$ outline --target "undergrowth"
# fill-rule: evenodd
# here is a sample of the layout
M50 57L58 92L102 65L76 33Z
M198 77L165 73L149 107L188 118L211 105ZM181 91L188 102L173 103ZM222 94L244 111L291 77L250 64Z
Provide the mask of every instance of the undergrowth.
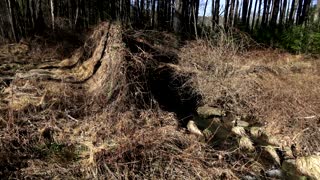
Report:
M10 87L18 86L30 91L44 101L35 105L30 104L21 110L14 109L9 105L0 109L1 116L0 157L1 176L6 178L109 179L238 179L246 175L259 174L269 167L255 157L260 153L249 155L239 148L235 138L231 137L222 146L205 143L198 137L188 132L182 124L177 110L182 107L190 115L200 103L223 109L233 116L244 116L248 122L265 126L268 133L276 137L280 144L287 146L296 143L301 153L308 155L319 151L319 132L312 129L319 124L320 106L318 102L320 87L314 83L320 81L319 62L311 58L263 49L247 51L249 45L247 35L221 30L217 36L209 36L204 40L185 42L182 47L172 34L149 31L126 32L125 37L116 26L110 34L111 39L105 38L106 32L98 28L80 50L85 52L77 54L70 58L80 59L78 69L72 69L70 65L58 70L66 76L80 69L82 74L89 74L81 63L85 62L94 68L97 61L101 61L100 67L105 69L98 69L82 87L80 82L52 81L50 78L24 81L14 80ZM10 93L18 93L19 88L13 89ZM104 29L105 23L99 27ZM52 64L47 69L53 68Z

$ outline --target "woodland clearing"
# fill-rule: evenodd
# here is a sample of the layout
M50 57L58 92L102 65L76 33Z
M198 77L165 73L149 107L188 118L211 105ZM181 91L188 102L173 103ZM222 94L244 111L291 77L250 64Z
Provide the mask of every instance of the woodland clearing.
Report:
M105 179L243 179L247 178L269 179L271 170L280 170L282 174L272 178L287 179L308 177L320 179L320 167L320 62L318 58L306 55L295 55L276 50L262 49L243 50L239 44L223 36L213 45L203 40L196 40L179 42L175 36L169 33L154 31L124 31L120 25L104 22L92 30L81 47L70 46L70 54L59 45L38 47L29 41L0 46L0 165L0 176L8 178ZM189 121L193 121L203 134L193 134L187 126ZM59 48L65 52L59 54Z

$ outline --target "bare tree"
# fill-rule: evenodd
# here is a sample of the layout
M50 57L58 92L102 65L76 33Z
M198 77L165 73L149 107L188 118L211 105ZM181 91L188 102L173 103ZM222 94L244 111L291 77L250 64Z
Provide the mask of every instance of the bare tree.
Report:
M280 11L280 16L279 23L282 24L283 24L286 13L287 7L287 0L283 0L282 7Z
M317 0L316 9L314 16L314 22L319 22L320 8L320 0Z
M212 0L212 26L219 25L219 14L220 4L220 0Z
M231 0L230 10L229 17L229 23L228 21L229 25L233 26L234 25L233 21L234 15L235 1L236 0Z
M53 0L50 0L50 6L51 14L52 26L53 32L55 28L54 24L55 22L54 15L54 5Z
M202 22L202 26L203 28L204 24L206 13L208 2L208 0L206 0L204 9L203 13Z
M182 23L183 11L183 1L181 0L175 0L175 10L174 17L173 28L176 33L180 33L182 28L181 27Z
M14 16L12 11L11 0L6 0L7 2L7 7L9 14L9 19L11 26L12 34L15 41L18 41L16 33L16 30L14 22Z
M279 8L280 0L274 0L272 11L271 18L270 22L271 26L275 26L276 25L279 12Z
M308 21L308 14L311 2L311 0L304 0L301 14L299 18L299 20L298 24L302 24L306 22L307 19Z
M293 24L294 20L294 16L296 4L297 1L296 0L292 0L290 11L289 17L288 20L288 24Z
M228 18L229 8L230 0L225 0L225 4L224 17L224 27L227 27L228 23Z
M255 4L253 14L252 23L251 27L251 31L253 31L255 22L256 11L258 0L255 0ZM259 14L258 15L259 17Z
M254 0L250 0L248 11L247 19L246 22L246 26L249 31L250 22L251 12L253 1Z
M249 0L243 0L242 11L241 22L244 24L246 24L247 18L248 8L249 4Z

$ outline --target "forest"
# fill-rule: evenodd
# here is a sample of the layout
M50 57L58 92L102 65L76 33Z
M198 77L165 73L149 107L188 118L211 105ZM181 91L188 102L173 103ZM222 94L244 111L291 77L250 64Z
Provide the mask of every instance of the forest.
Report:
M244 180L293 179L320 179L320 1L304 0L0 0L0 179L240 179Z
M280 45L283 47L292 50L310 50L306 47L296 48L295 40L315 46L319 45L319 21L320 7L319 3L308 0L228 0L224 1L218 0L188 0L184 1L172 0L112 0L108 1L94 0L90 1L80 0L50 0L46 1L36 0L6 0L1 2L1 7L0 11L1 17L1 38L13 41L18 41L23 37L29 37L35 34L42 33L46 28L51 30L60 29L77 31L86 29L100 22L108 20L121 22L123 25L141 29L149 29L181 33L198 36L203 34L206 26L213 27L221 27L227 30L237 29L247 32L260 42L270 44L271 40L280 39L286 42ZM299 37L299 30L306 34L312 34L309 38ZM204 23L206 18L210 18L209 22ZM311 51L315 49L315 53L319 50L316 46Z

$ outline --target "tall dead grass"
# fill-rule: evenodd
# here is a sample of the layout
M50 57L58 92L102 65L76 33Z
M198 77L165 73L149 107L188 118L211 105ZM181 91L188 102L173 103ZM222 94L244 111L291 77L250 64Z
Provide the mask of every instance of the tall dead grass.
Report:
M313 154L320 152L319 145L319 132L316 127L319 127L319 122L320 106L319 102L320 96L320 85L316 82L320 82L319 69L319 60L302 55L293 55L275 50L252 50L247 52L243 51L239 52L239 48L233 48L238 45L231 40L225 41L223 37L222 41L217 40L219 46L212 46L211 42L201 40L187 43L182 49L179 55L181 58L180 64L183 68L192 72L196 75L191 82L198 88L204 98L204 102L212 106L218 106L228 111L232 114L241 116L251 123L263 125L266 127L268 133L278 139L279 145L288 146L294 144L298 144L301 154Z
M151 75L157 75L167 71L170 76L175 72L176 55L164 48L160 48L163 41L169 43L172 37L168 35L155 38L147 38L158 33L150 32L151 36L140 32L131 35L127 41L123 36L121 29L114 25L109 33L105 27L109 25L105 23L97 27L82 49L76 52L74 57L57 64L47 66L43 69L20 74L24 78L13 80L11 95L16 95L22 89L21 96L16 96L18 101L26 94L32 98L36 96L41 103L32 104L29 100L26 106L15 109L9 105L0 111L4 121L1 125L0 147L1 171L1 176L7 178L82 179L149 179L153 178L164 179L178 179L203 178L214 179L221 178L236 179L236 173L240 172L240 167L234 168L229 164L224 163L224 158L229 158L233 152L228 153L216 151L179 126L179 121L175 115L161 110L157 104L157 100L151 93L150 81L156 84L159 80ZM177 82L184 79L184 72L178 72L173 80ZM66 78L56 79L44 78L43 74L51 77L52 73ZM93 67L100 67L95 73ZM170 81L166 85L176 85ZM40 76L33 77L33 73ZM88 81L81 81L89 77Z
M248 121L265 125L269 133L282 139L279 143L285 145L294 143L307 148L301 153L312 154L319 150L319 133L316 129L319 116L319 87L315 82L319 81L319 61L289 54L263 50L247 52L233 39L223 34L212 44L205 41L195 41L186 43L181 49L178 62L176 42L169 44L175 39L167 34L160 35L156 32L136 32L124 38L116 27L110 41L103 41L103 35L108 34L97 30L85 45L83 58L80 62L89 61L97 49L93 61L103 60L100 65L101 69L96 72L94 77L83 86L75 83L71 85L64 82L44 82L37 80L29 80L28 83L38 87L40 91L32 91L32 93L43 93L45 89L50 89L44 97L46 103L42 106L29 106L20 111L7 108L1 112L0 137L0 176L7 178L86 179L237 179L246 175L258 174L267 167L255 158L239 149L235 138L230 136L227 147L212 146L204 143L181 127L175 114L161 110L149 83L161 82L157 72L172 71L176 73L172 80L182 79L187 74L190 82L183 82L185 86L198 87L194 91L203 97L203 103L222 108L232 114L246 117ZM98 46L105 43L111 46L106 47L107 55L103 53L104 47ZM94 93L87 94L92 87ZM100 47L93 50L95 45ZM158 98L165 98L163 94ZM168 83L164 85L175 85Z

